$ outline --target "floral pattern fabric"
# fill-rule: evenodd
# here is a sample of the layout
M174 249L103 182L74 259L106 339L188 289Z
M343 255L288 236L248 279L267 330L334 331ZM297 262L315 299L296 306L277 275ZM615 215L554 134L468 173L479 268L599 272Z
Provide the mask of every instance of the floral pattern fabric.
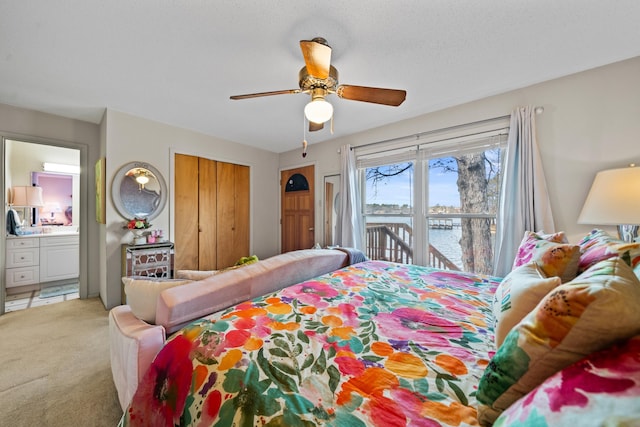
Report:
M542 240L557 243L569 243L564 232L560 232L551 234L545 234L529 231L525 231L524 236L520 244L513 262L512 270L522 265L532 262L535 249L537 244Z
M579 263L579 272L583 272L592 266L603 260L618 257L622 259L633 268L636 274L640 279L640 242L625 242L609 235L606 231L599 229L593 229L590 233L585 236L579 243L581 253Z
M590 354L608 347L621 340L628 339L640 333L640 282L623 258L610 258L595 264L573 281L559 286L549 292L529 314L509 332L488 366L478 386L478 418L481 425L491 426L498 416L515 402L538 386L549 377Z
M492 298L499 278L369 260L238 305L195 322L173 335L155 359L123 416L120 426L192 425L197 426L406 426L460 426L477 425L476 392L478 382L493 353Z
M570 281L576 276L580 259L580 246L567 243L566 238L563 232L556 233L549 235L542 235L532 232L527 232L520 245L518 251L514 264L513 269L534 261L540 268L546 277L560 277L563 283Z
M569 425L584 426L635 426L640 424L640 335L626 341L591 355L552 376L537 388L510 407L496 420L494 427L541 426L540 427Z

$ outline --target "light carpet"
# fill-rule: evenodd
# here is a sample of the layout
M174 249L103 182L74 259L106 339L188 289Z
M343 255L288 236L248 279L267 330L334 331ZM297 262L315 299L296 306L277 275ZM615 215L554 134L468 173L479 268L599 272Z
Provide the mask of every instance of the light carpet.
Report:
M0 318L0 425L23 426L97 426L116 426L122 414L110 369L108 333L108 314L99 298L79 299L7 313Z

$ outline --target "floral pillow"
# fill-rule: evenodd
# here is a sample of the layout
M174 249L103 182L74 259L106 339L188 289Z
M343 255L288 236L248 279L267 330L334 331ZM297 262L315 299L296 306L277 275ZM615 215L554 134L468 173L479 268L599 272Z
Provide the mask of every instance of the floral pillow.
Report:
M580 257L580 247L577 245L572 245L566 242L566 238L563 232L556 233L548 235L542 235L532 232L527 232L524 237L521 243L515 260L513 269L530 262L536 262L547 277L559 276L563 283L572 280L577 274Z
M521 265L531 262L533 254L532 252L535 247L536 242L540 240L545 240L557 243L568 243L565 233L561 232L549 234L545 234L542 232L538 232L526 231L520 244L513 263L512 270Z
M606 348L616 342L640 334L640 282L631 269L622 259L617 257L602 261L589 269L573 281L559 286L546 295L533 311L511 330L487 367L480 381L477 394L478 405L478 420L482 426L491 425L503 411L543 382L552 375L593 352Z
M500 347L508 332L517 324L553 289L562 284L559 277L546 277L535 262L518 267L508 274L501 282L495 292L493 301L494 327L496 347Z
M633 268L640 267L640 243L636 242L628 243L611 236L605 231L598 229L594 229L579 242L581 253L578 269L580 273L598 262L606 259L619 256L629 265Z
M494 427L508 426L513 427L539 425L551 426L572 425L580 426L591 425L605 426L622 425L640 425L640 334L631 339L590 355L578 362L562 370L548 379L530 393L511 406L496 420Z

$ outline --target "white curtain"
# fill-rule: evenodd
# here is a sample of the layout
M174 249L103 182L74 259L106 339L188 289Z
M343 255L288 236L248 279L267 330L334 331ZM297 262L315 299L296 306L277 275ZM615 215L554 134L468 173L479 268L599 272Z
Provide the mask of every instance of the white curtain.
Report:
M536 138L534 108L530 106L515 108L511 114L507 153L497 222L495 255L494 262L494 274L503 278L510 271L518 248L525 231L543 231L547 233L555 232L555 228L545 180Z
M362 224L360 194L358 185L355 155L350 144L341 147L341 171L339 195L339 203L340 207L338 216L337 229L337 234L338 244L343 247L350 247L365 251L362 244Z

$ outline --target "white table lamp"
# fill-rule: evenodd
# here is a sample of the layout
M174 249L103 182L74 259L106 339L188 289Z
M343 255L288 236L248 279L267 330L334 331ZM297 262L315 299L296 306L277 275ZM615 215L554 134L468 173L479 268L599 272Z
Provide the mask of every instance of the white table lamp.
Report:
M632 164L631 167L601 171L596 176L578 219L578 224L609 225L617 225L620 239L626 242L632 242L638 235L638 226L640 222L640 168Z

